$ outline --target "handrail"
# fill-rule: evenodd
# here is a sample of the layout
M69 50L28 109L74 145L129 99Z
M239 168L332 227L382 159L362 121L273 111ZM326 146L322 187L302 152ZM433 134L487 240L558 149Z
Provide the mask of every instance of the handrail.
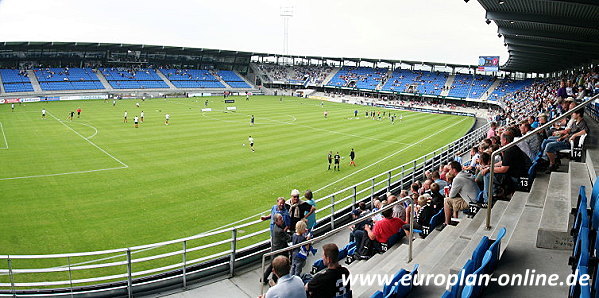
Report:
M491 153L490 160L490 172L488 192L488 205L486 217L486 229L491 229L491 223L490 225L491 218L493 199L493 189L495 161L496 156L500 154L526 140L550 127L555 123L564 119L572 114L577 111L585 107L599 98L599 94L587 99L585 101L556 118L553 119L535 129L536 130L531 131L519 139L508 144Z
M333 234L337 233L342 230L361 222L370 219L374 215L379 214L394 207L395 206L408 200L411 197L405 197L385 206L379 210L369 213L361 217L346 224L331 230L322 235L291 246L266 253L262 255L262 259L261 272L264 272L265 261L266 257L282 253L310 244L310 245L323 239L327 238ZM263 287L261 282L261 290L260 294L263 295ZM410 221L410 225L413 225L413 221ZM364 237L368 237L368 235L364 235Z
M228 266L230 275L234 275L236 262L250 258L256 258L265 251L261 248L257 252L252 250L267 244L267 240L260 240L238 248L239 241L268 233L269 229L261 229L259 225L264 221L254 220L244 223L183 238L131 247L87 252L38 255L0 255L0 260L8 262L8 270L0 269L0 275L9 275L10 284L1 283L0 287L8 287L7 293L13 293L16 288L29 287L42 287L52 285L65 285L73 294L73 285L82 280L73 279L72 271L110 267L126 264L127 272L110 272L106 275L101 274L85 279L86 283L92 283L96 286L105 281L110 280L107 276L118 278L124 277L125 286L118 286L132 293L133 287L153 282L147 281L134 284L132 278L163 270L176 269L183 271L160 280L181 278L185 287L189 275L214 269L220 266ZM432 152L352 185L315 200L329 202L325 208L321 207L316 211L331 213L322 215L317 222L316 231L330 235L329 229L335 230L335 221L347 215L347 208L354 206L356 202L371 198L376 194L387 191L395 192L407 183L421 178L426 170L430 170L441 162L449 160L458 152L463 152L473 143L483 137L488 125L478 128L450 143L442 146ZM13 260L42 259L58 259L65 258L68 264L45 268L19 269L15 268ZM69 279L64 283L52 278L48 281L18 282L14 276L32 273L51 273L54 272L68 272ZM142 271L133 271L131 265L148 260L164 260L180 255L184 262L167 263L163 265L143 268ZM225 245L230 242L231 248L193 255L187 254L218 245ZM106 282L106 288L78 289L77 293L99 292L115 288ZM79 263L71 263L75 257L102 256L93 260L85 259ZM190 270L192 266L210 260L216 263ZM170 252L161 251L144 257L151 249L168 248ZM206 244L196 244L190 245L191 241L204 238L210 241ZM246 227L252 227L249 234L238 236L237 232ZM250 253L239 258L236 254L241 251ZM330 226L321 224L326 221L330 221ZM53 295L61 295L63 288ZM220 259L227 255L231 256L225 260ZM39 280L40 276L30 276ZM120 259L113 261L107 261L116 258ZM213 236L220 237L211 240ZM140 257L133 257L139 253ZM182 245L182 249L176 245ZM5 293L3 288L0 292Z

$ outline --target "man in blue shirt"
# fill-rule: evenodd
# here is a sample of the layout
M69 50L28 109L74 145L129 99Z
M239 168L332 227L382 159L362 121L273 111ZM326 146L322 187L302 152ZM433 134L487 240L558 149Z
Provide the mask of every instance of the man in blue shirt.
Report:
M277 284L269 289L267 293L263 296L259 296L262 298L306 298L306 292L301 278L290 274L291 265L289 259L285 256L277 256L272 262L272 271L278 278Z
M271 213L267 216L261 216L260 220L264 220L271 219L270 226L271 235L272 237L273 228L275 224L274 217L275 214L281 214L283 218L284 226L284 231L288 231L291 226L291 219L289 214L289 210L290 206L286 204L285 199L286 198L281 197L277 198L277 204L271 208Z

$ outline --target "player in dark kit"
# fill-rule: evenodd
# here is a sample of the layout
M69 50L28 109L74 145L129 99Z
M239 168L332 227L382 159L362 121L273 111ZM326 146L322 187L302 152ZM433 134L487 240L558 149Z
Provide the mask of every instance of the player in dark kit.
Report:
M250 126L254 126L255 120L254 115L251 115Z
M356 165L354 161L355 157L355 153L353 148L352 148L350 153L349 155L351 160L349 165L351 165L356 166Z
M339 152L337 152L334 157L334 169L337 169L335 170L340 171L340 158L341 158L339 154Z
M355 110L354 113L354 117L357 118L358 112L358 110Z
M332 169L331 168L331 166L333 159L332 151L331 150L328 154L327 158L328 160L328 170Z

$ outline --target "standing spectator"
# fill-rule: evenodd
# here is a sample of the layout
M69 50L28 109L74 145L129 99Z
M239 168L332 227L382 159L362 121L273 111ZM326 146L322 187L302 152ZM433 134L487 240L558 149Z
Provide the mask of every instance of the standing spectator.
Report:
M272 238L273 229L275 224L275 220L274 215L279 214L282 216L284 224L284 229L287 230L290 228L291 224L289 213L289 206L285 202L285 198L280 197L276 199L278 203L271 208L271 213L267 216L263 216L259 219L264 220L271 219L270 226L271 236Z
M289 210L289 214L291 219L290 223L290 227L295 227L296 223L304 218L307 213L312 210L313 207L307 203L299 199L300 191L294 188L291 193L291 197L288 203L290 206Z
M327 269L320 272L313 277L313 278L305 287L308 297L328 298L337 297L351 297L351 290L349 282L344 285L343 281L348 279L349 275L349 271L344 267L339 264L339 251L336 244L331 243L323 245L323 256L322 258Z
M306 245L293 249L292 254L292 263L291 274L293 275L300 276L303 268L305 264L308 253L310 250L310 245ZM304 242L309 239L306 222L302 220L296 223L295 232L292 236L292 245L295 245Z
M313 194L311 190L306 190L304 196L306 200L305 202L312 207L311 208L310 210L306 212L305 217L307 221L307 227L309 231L312 231L316 224L316 203L314 199L313 198Z
M271 239L271 252L286 248L288 247L288 242L291 241L291 237L285 230L285 225L283 221L283 217L278 213L273 215L275 223L272 234ZM270 275L273 267L274 259L278 256L283 256L288 259L288 252L283 252L276 255L270 256L273 258L273 262L267 267L263 275L262 282L264 285L268 284L268 278ZM277 281L278 277L275 273L273 276L273 281Z
M306 294L302 280L298 277L290 274L290 262L288 258L284 256L278 256L273 259L271 266L273 275L277 277L278 281L276 285L270 288L264 296L260 296L260 298L306 298Z

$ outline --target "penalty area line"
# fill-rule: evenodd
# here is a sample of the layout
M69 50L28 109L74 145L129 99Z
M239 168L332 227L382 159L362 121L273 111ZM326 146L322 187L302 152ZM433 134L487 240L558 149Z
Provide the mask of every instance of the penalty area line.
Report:
M117 167L113 168L109 168L90 170L81 171L69 172L62 173L48 174L38 175L24 176L16 177L0 178L0 181L7 180L25 179L32 178L48 177L55 176L67 175L74 174L89 173L103 171L122 169L126 168L128 167Z
M106 151L79 133L52 114L53 113L48 112L48 114L54 118L57 121L72 131L90 144L110 157L119 163L124 167L121 168L128 168L128 165L118 159L111 154Z

